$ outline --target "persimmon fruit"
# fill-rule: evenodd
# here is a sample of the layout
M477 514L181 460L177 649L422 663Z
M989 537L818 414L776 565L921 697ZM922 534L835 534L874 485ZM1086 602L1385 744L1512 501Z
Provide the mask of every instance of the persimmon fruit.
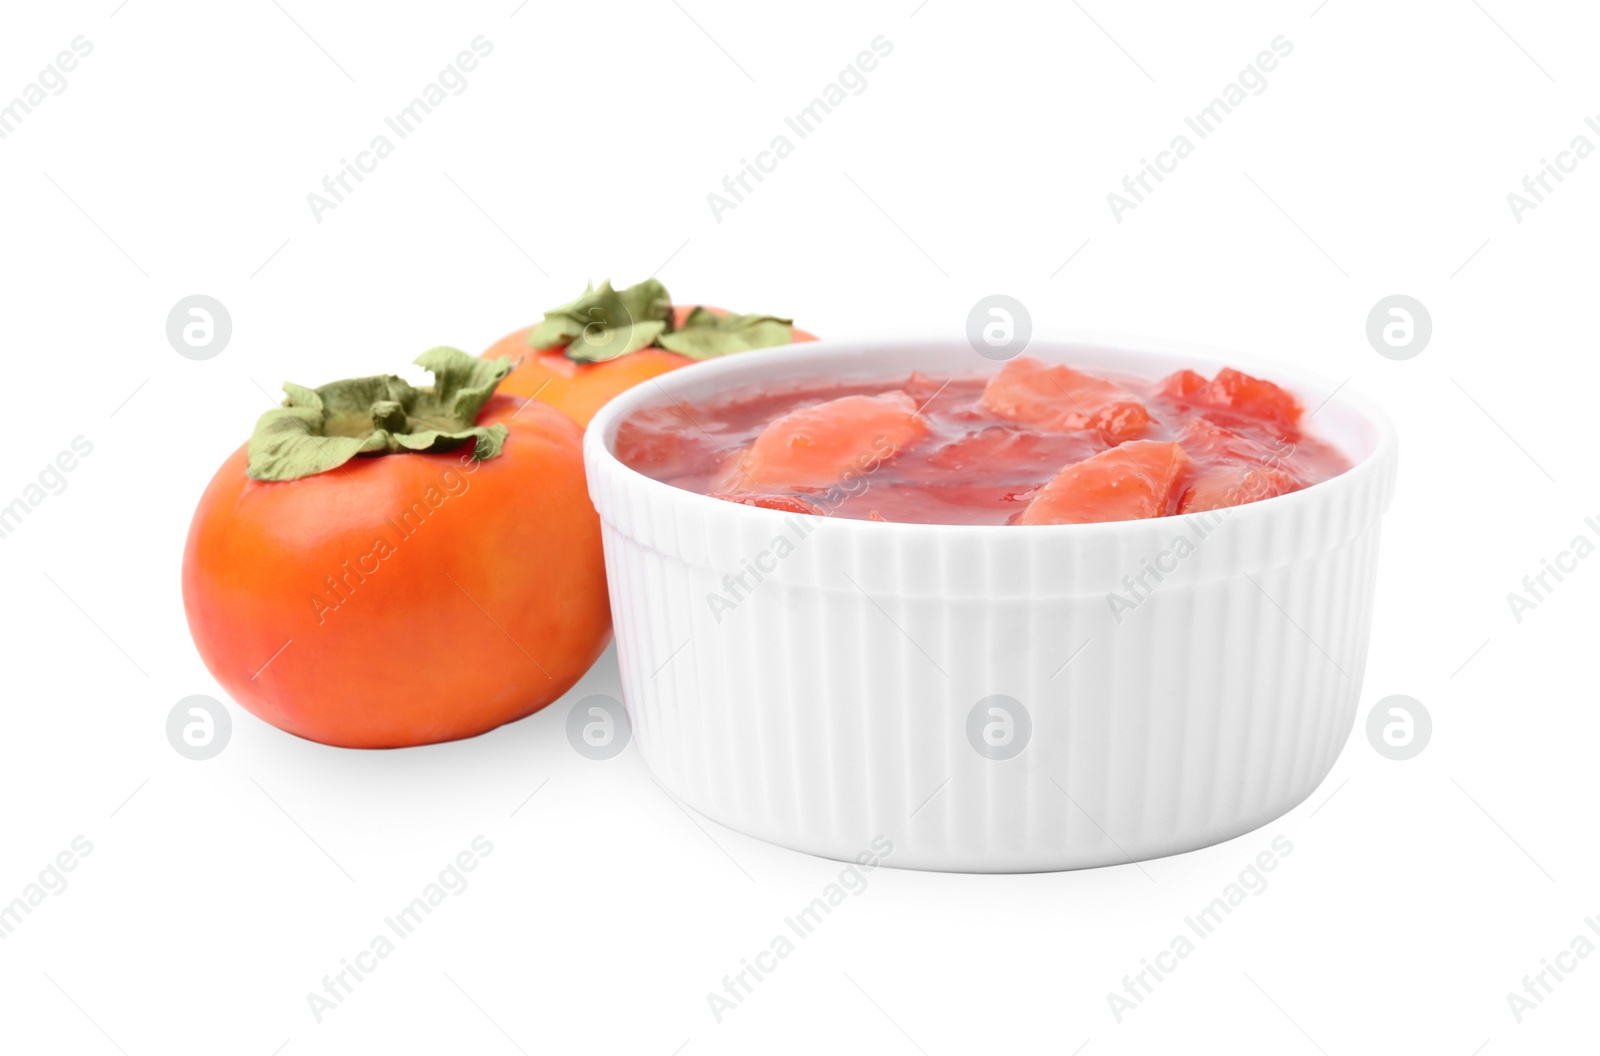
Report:
M253 714L295 735L331 745L360 748L401 747L470 737L529 714L557 699L585 673L608 643L611 634L599 521L586 492L579 425L544 403L476 389L477 399L444 401L466 415L457 425L480 436L476 443L428 439L441 423L432 410L402 400L373 402L364 427L361 405L381 379L357 379L348 407L335 407L325 387L300 409L272 414L299 414L315 430L319 413L327 436L301 438L311 457L362 428L388 442L392 453L353 458L294 479L256 479L256 440L234 452L210 481L194 514L183 558L182 589L190 630L205 665L230 696ZM450 351L474 371L490 367L465 353Z

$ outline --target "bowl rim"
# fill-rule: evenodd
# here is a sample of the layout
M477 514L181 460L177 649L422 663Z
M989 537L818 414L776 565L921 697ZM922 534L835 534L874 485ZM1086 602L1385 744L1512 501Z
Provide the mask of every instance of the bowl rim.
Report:
M647 379L608 401L586 426L583 444L585 463L621 476L630 486L725 517L765 518L771 524L798 514L727 501L657 480L624 463L613 450L621 420L644 407L677 400L686 385L702 386L722 375L737 376L741 382L758 382L762 376L801 379L806 363L926 344L972 347L964 329L946 326L892 329L748 351L703 361ZM1378 404L1344 382L1335 382L1320 373L1263 356L1181 339L1066 328L1036 328L1022 353L1057 362L1072 363L1062 346L1088 346L1103 352L1216 361L1324 398L1307 413L1312 416L1333 405L1354 414L1375 433L1372 448L1345 472L1292 492L1225 509L1250 521L1359 487L1397 457L1398 438L1391 420ZM904 532L952 536L991 535L997 531L1036 541L1055 535L1078 537L1117 532L1148 531L1154 526L1169 526L1181 531L1219 511L1201 511L1153 518L1049 525L951 524L824 517L831 532ZM997 371L1004 362L973 353L973 375ZM595 498L594 473L589 473L591 498ZM812 375L824 381L829 376L813 370Z

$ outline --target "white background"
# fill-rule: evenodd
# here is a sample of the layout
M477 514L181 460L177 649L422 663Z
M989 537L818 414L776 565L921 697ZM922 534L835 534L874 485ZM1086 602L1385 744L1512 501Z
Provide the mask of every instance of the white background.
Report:
M1587 160L1519 224L1505 198L1600 113L1596 14L1577 3L1340 0L1215 5L926 1L757 5L718 0L593 4L340 5L102 0L9 9L0 38L0 102L19 92L80 33L94 52L0 143L0 282L8 352L0 504L17 497L80 434L94 451L1 545L5 724L0 740L0 902L16 897L79 834L94 850L0 945L0 1049L80 1053L615 1052L1057 1052L1488 1053L1593 1051L1600 956L1589 958L1518 1024L1505 999L1600 914L1594 807L1597 559L1586 562L1518 624L1505 597L1600 515L1593 442L1599 160ZM167 744L166 713L187 694L222 695L189 643L179 592L179 556L195 499L280 386L390 370L440 342L477 351L602 277L633 283L657 270L677 300L785 313L825 336L925 323L958 326L981 295L1020 297L1038 324L1169 335L1275 356L1343 381L1384 403L1402 435L1401 486L1386 523L1372 648L1356 731L1323 788L1278 822L1227 844L1141 866L1011 878L880 871L720 1024L706 1002L840 867L750 840L685 812L653 784L633 748L607 763L578 756L562 732L573 699L619 688L609 652L570 696L531 718L462 744L358 753L295 740L233 706L233 740L215 760L189 762ZM479 833L494 844L471 880L319 1025L305 1000ZM1270 881L1119 1024L1105 1000L1279 834L1294 845ZM1294 52L1142 205L1115 221L1105 197L1282 33ZM481 33L494 53L336 209L314 220L306 198ZM743 203L717 221L705 199L881 33L894 51ZM1435 321L1430 346L1404 363L1379 357L1364 336L1368 309L1393 292L1419 297ZM179 357L164 336L168 309L194 292L220 298L235 327L223 354L201 363ZM1436 728L1417 759L1386 761L1365 740L1367 710L1396 692L1423 700Z

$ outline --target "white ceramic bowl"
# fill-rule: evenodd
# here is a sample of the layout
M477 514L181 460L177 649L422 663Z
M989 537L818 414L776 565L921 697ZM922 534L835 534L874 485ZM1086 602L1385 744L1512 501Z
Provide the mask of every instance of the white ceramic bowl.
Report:
M1368 645L1380 519L1392 497L1397 442L1386 416L1363 398L1318 378L1242 355L1164 341L1073 334L1035 335L1026 355L1153 380L1175 369L1232 366L1285 385L1315 413L1310 426L1356 463L1349 472L1301 491L1216 513L1124 522L1047 526L939 526L800 516L708 498L651 479L623 465L611 452L619 423L637 409L678 401L691 406L745 388L835 379L990 373L1000 365L977 355L960 331L827 341L736 355L665 375L615 398L592 422L584 442L590 492L601 518L625 703L642 756L668 790L711 819L755 837L829 858L852 859L884 836L894 846L884 865L962 871L1035 871L1097 866L1158 857L1219 842L1263 825L1301 802L1329 772L1353 725ZM1136 597L1122 580L1143 573L1146 561L1172 570ZM725 577L743 574L751 589L735 600ZM1138 604L1113 613L1111 591Z

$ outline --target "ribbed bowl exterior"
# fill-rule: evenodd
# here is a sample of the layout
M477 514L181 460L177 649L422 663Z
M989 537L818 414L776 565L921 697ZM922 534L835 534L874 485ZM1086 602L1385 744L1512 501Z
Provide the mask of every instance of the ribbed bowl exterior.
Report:
M659 390L624 394L591 425L586 448L591 495L600 514L626 706L642 757L669 791L713 820L761 839L827 857L850 860L882 835L894 843L885 865L963 871L1045 871L1137 861L1211 844L1259 827L1303 800L1329 772L1352 727L1367 653L1380 520L1393 492L1397 445L1382 413L1345 394L1318 409L1359 462L1350 472L1301 492L1217 513L1112 524L1026 527L905 525L798 516L711 499L644 478L610 454L617 423L636 407L787 379L985 369L961 336L872 338L742 355L665 377ZM1210 351L1064 336L1030 346L1029 354L1076 363L1119 363L1136 375L1221 361ZM1290 386L1315 407L1321 382ZM1284 370L1255 368L1281 382Z

